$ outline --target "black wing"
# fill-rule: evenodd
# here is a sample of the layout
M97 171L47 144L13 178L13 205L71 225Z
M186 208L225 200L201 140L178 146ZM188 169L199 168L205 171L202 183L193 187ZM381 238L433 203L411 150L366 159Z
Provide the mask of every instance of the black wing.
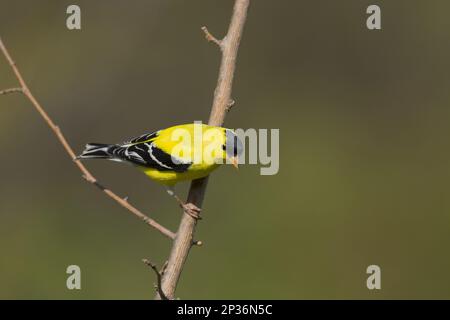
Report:
M144 134L131 140L124 143L123 146L130 144L148 142L152 140L158 136L160 131L155 131L155 132Z
M159 171L164 171L185 172L193 164L190 162L183 161L179 159L172 159L172 156L159 148L152 142L137 142L137 141L132 144L121 146L114 152L116 157L122 160L130 162L134 164L155 169ZM146 140L142 135L142 141L148 141L148 137Z

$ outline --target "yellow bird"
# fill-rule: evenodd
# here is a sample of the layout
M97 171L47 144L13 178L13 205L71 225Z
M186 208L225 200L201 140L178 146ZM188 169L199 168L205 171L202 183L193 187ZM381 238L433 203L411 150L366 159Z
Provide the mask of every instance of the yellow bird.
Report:
M114 161L129 163L136 166L152 179L166 186L167 192L176 199L186 212L195 218L199 218L200 209L191 204L186 204L173 192L173 186L180 181L192 180L205 177L223 163L230 163L238 168L238 157L242 152L243 148L241 142L235 133L230 129L197 123L174 126L137 137L122 144L111 144L89 143L78 159L106 159Z

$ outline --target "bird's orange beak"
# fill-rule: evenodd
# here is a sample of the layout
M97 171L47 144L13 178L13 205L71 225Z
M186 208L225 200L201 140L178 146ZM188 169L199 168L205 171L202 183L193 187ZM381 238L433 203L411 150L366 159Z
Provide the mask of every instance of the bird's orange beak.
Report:
M233 157L230 159L233 166L237 169L238 169L238 166L239 160L237 156L236 156L234 157Z

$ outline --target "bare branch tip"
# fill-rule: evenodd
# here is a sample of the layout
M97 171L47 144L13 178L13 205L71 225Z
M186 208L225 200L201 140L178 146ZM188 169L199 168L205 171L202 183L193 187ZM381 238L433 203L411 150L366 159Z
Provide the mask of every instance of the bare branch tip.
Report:
M142 262L151 268L155 273L157 277L157 285L155 285L155 287L162 300L169 300L167 296L164 293L162 289L161 280L162 273L159 270L158 272L157 266L147 259L142 259Z
M15 87L17 88L10 88L2 90L0 90L0 95L4 95L13 93L17 93L18 92L23 93L23 88L19 87Z
M156 267L152 262L147 259L143 258L145 259L142 259L142 262L148 266L152 267L150 268L154 268Z
M206 40L209 42L212 42L219 46L219 48L222 48L222 40L219 40L214 36L210 33L206 26L201 27L201 29L204 32Z

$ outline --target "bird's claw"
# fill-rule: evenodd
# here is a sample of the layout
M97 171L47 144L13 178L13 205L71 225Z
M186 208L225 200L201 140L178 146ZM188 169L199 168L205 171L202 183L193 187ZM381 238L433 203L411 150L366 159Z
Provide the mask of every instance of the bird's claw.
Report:
M200 220L202 219L200 215L201 209L191 203L185 203L187 204L183 204L182 207L185 213L189 215L196 220Z

